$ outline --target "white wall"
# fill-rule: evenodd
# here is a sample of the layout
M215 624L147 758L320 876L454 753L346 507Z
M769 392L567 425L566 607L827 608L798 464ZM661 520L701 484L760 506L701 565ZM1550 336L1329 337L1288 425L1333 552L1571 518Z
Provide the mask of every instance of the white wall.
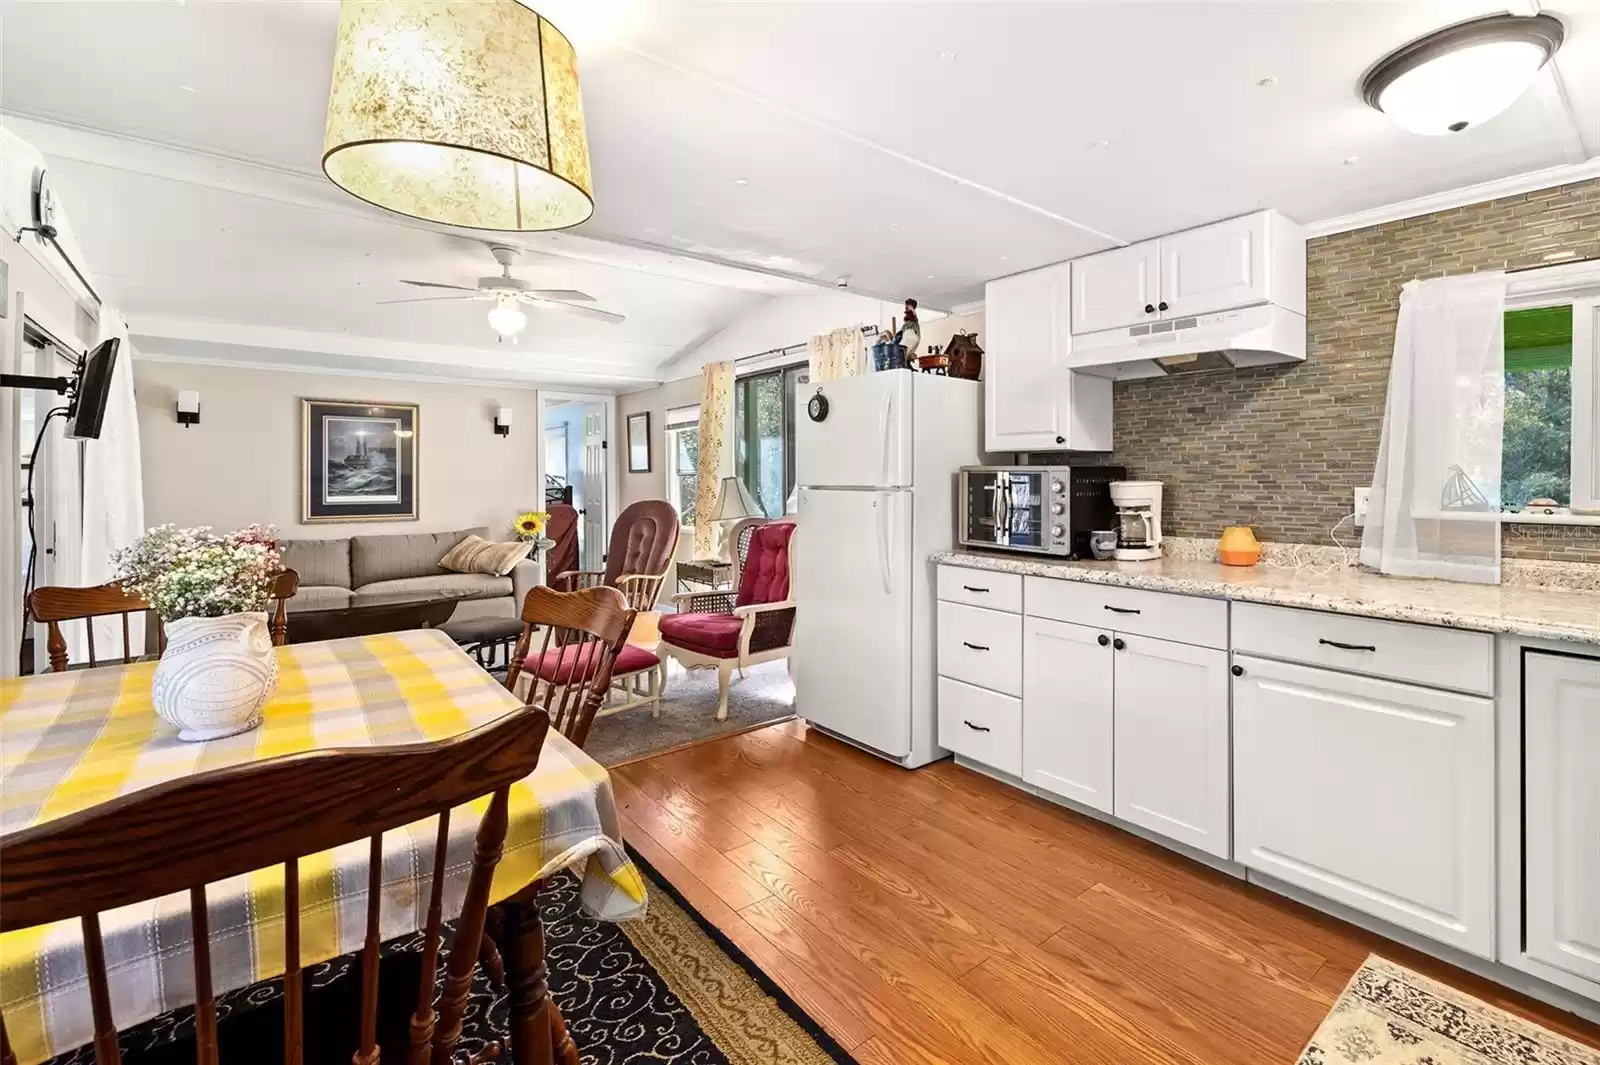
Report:
M651 471L647 473L628 473L625 452L619 444L617 468L620 506L624 507L640 500L666 498L665 414L668 409L699 403L701 380L697 375L672 381L651 389L618 396L618 416L624 437L628 416L645 410L650 414Z
M810 337L844 326L874 324L887 328L891 320L903 316L903 304L883 301L842 291L824 292L815 295L771 297L737 318L698 346L672 359L662 367L663 375L672 380L696 374L705 363L750 356L770 349L805 343Z
M148 524L211 525L224 530L259 521L274 524L286 538L308 538L447 530L486 524L495 538L509 538L512 518L523 509L542 509L542 478L537 462L538 393L492 385L441 384L138 360L134 368L143 458L146 519ZM301 398L318 398L418 404L419 519L415 521L301 524ZM187 429L175 422L174 405L178 390L197 389L201 400L201 423ZM492 433L494 411L503 405L514 410L512 435L503 438Z

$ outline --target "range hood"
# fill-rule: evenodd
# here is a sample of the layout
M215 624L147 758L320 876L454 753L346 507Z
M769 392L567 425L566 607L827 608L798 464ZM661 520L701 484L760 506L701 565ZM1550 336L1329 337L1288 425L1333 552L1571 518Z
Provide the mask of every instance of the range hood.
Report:
M1073 337L1069 366L1078 372L1120 380L1156 377L1303 361L1307 354L1305 317L1279 305L1267 304L1242 309L1167 319Z

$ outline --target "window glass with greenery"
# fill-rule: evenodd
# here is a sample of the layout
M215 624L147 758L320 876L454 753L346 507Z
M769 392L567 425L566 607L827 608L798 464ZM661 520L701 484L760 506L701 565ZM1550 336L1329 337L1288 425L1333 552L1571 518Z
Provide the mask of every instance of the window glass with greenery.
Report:
M695 501L698 485L698 462L699 440L698 431L699 409L696 405L667 410L665 421L666 451L665 459L667 500L678 510L680 525L693 526Z
M1560 506L1570 505L1573 429L1573 306L1569 304L1507 311L1504 330L1505 370L1504 430L1502 464L1502 505L1509 510L1520 510L1535 500L1549 500Z
M782 517L795 486L794 441L795 395L808 378L806 365L801 364L747 375L737 380L735 391L735 467L739 476L767 517Z

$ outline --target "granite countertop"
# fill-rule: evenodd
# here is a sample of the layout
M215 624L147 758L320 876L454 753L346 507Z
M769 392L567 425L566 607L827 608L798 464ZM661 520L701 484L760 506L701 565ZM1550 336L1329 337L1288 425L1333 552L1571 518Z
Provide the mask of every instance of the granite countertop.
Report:
M945 551L931 555L934 562L988 570L1293 607L1319 609L1337 613L1595 645L1600 645L1600 590L1517 583L1494 586L1385 576L1349 564L1225 566L1210 560L1170 557L1148 562L1076 562L1022 555Z

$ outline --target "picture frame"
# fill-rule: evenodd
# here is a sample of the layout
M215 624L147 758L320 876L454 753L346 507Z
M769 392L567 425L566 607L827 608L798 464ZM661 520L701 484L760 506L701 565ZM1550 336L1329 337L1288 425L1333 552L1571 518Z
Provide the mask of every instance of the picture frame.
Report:
M418 519L418 451L419 407L413 404L312 399L302 399L302 442L301 453L302 523L381 521L413 521Z
M628 465L627 469L629 473L651 473L650 415L647 410L626 416Z

